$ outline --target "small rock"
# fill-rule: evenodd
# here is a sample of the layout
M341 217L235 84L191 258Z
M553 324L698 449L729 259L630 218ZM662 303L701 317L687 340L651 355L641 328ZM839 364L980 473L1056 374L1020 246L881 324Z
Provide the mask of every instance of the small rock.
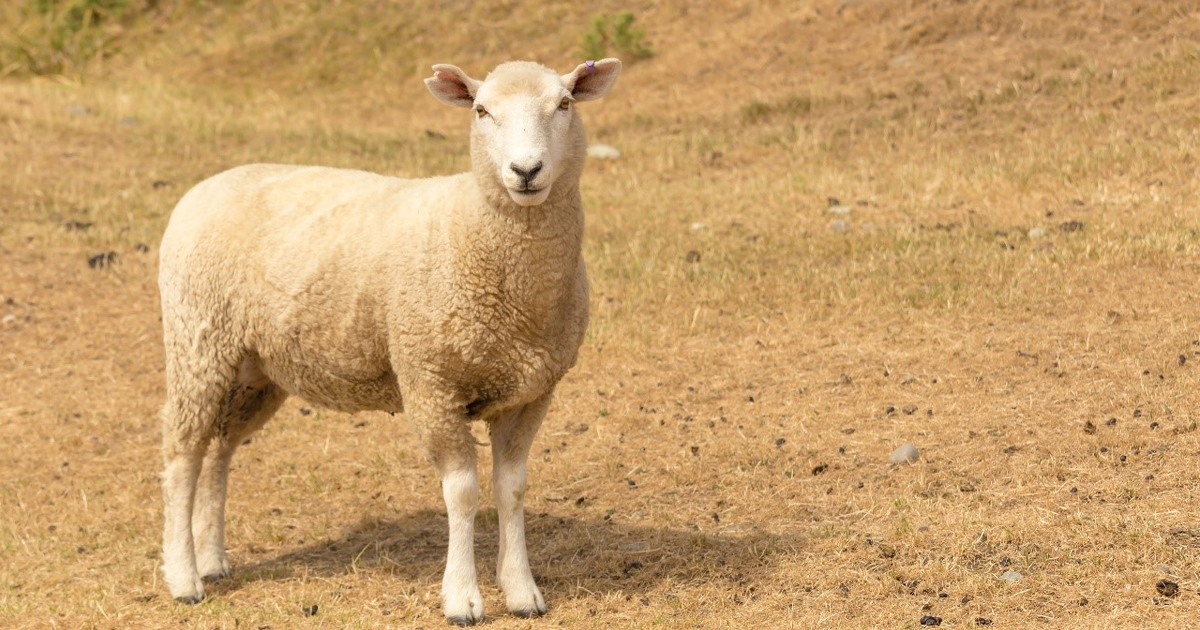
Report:
M67 111L69 115L76 116L89 116L91 113L91 109L80 105L73 104L68 106Z
M307 416L311 414L311 409L305 407L301 407L303 408L300 408L299 413L303 416Z
M916 446L910 443L905 443L900 446L890 454L889 461L894 464L905 464L915 462L919 457L919 452Z
M8 314L3 317L0 321L0 325L9 325L15 323L17 319L16 315L12 314Z
M1158 593L1163 596L1172 598L1177 596L1179 592L1179 587L1177 583L1169 580L1159 580L1155 585Z
M851 210L850 206L842 204L838 204L828 208L828 212L831 214L844 216L850 214Z
M1040 239L1046 235L1046 230L1041 227L1035 227L1030 229L1027 233L1028 239Z
M786 438L780 437L775 440L775 446L778 448L783 446L786 442Z
M822 463L812 468L812 475L817 476L823 474L828 468L828 464Z
M137 243L134 247L135 251L141 253L145 253L149 252L149 248L146 244L142 243Z
M601 144L593 144L588 147L587 152L588 157L600 159L617 159L621 157L621 152L617 149L609 145Z
M841 218L830 222L830 229L835 233L840 234L844 234L848 232L850 228L849 223Z
M139 118L132 116L124 116L118 119L118 124L122 126L129 126L134 125L140 122Z
M1058 227L1061 232L1076 232L1082 230L1084 226L1083 222L1078 220L1072 220L1061 223Z
M1097 430L1095 425L1089 420L1085 422L1084 429L1083 429L1086 434L1095 434Z
M1000 577L1001 580L1011 583L1020 580L1024 576L1019 572L1010 570L1003 573Z
M1085 597L1081 597L1077 602L1079 606L1084 606L1088 604L1089 600Z
M922 616L919 623L923 626L940 626L942 622L942 618L930 615Z
M168 187L172 186L172 183L164 180L154 180L151 185L153 189L159 189Z
M701 255L698 251L694 250L689 250L686 255L686 261L689 263L697 263L701 260Z
M707 224L702 222L695 222L690 225L690 231L699 231L703 230L707 228Z
M975 618L975 624L978 626L988 626L993 623L991 619L980 617Z
M313 604L308 606L304 606L302 610L304 617L311 617L317 615L319 608L318 604Z

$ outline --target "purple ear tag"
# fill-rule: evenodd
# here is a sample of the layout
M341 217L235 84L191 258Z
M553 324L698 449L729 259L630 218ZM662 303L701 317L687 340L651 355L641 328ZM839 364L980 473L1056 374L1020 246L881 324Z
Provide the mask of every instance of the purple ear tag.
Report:
M595 60L587 60L585 63L589 75L595 72Z

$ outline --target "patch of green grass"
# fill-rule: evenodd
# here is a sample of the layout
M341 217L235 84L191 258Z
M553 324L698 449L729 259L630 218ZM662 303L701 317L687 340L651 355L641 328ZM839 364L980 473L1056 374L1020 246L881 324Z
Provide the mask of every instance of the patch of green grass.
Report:
M775 103L768 103L754 98L741 109L740 114L743 121L748 124L753 124L761 122L780 114L793 117L811 113L813 106L813 101L809 96L793 95L782 101Z
M584 34L580 49L582 56L591 59L599 59L605 57L610 50L631 62L652 57L655 53L645 41L645 30L635 24L636 18L631 11L621 11L614 15L600 14L592 17Z
M121 17L128 7L128 0L29 0L25 5L9 7L0 18L8 26L0 31L0 76L15 74L59 74L79 70L94 58L110 53L114 49L117 36L103 28Z

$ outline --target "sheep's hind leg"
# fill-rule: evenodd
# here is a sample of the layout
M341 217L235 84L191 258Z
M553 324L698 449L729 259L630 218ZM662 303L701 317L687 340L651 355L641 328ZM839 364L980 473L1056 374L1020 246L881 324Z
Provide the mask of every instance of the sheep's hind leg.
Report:
M505 595L508 610L522 618L543 615L547 609L544 599L534 580L529 566L525 535L523 502L526 491L526 463L529 449L548 408L552 395L548 394L523 408L501 417L490 427L493 458L493 480L494 496L499 518L499 551L497 567L497 581Z
M237 448L253 433L262 427L282 404L287 396L286 392L268 380L259 372L251 359L246 359L239 370L237 382L227 395L222 404L215 443L204 459L198 482L192 525L198 572L206 579L218 579L231 576L231 567L226 554L224 542L225 508L228 478L231 460Z
M223 395L234 382L234 362L225 363L212 356L203 361L194 355L194 348L179 352L168 335L167 400L161 412L164 470L162 478L164 499L163 570L165 581L173 598L184 603L197 603L204 598L204 587L197 569L194 543L191 526L197 483L206 449L215 429Z

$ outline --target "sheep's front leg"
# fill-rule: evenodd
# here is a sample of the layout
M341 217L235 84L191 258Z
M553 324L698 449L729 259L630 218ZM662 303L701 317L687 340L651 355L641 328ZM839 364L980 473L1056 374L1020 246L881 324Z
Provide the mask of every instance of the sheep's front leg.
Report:
M533 578L529 564L525 536L523 501L526 491L526 466L527 456L534 437L546 413L550 399L548 395L496 421L491 427L494 496L498 512L500 529L497 580L505 595L508 610L524 618L544 614L547 609L544 599Z
M441 420L455 425L433 427L428 437L432 456L441 474L443 494L447 510L449 529L447 560L442 589L444 613L449 623L460 626L471 625L483 619L483 601L478 586L474 555L474 524L479 497L479 490L475 458L475 441L470 433L468 424L463 419Z

